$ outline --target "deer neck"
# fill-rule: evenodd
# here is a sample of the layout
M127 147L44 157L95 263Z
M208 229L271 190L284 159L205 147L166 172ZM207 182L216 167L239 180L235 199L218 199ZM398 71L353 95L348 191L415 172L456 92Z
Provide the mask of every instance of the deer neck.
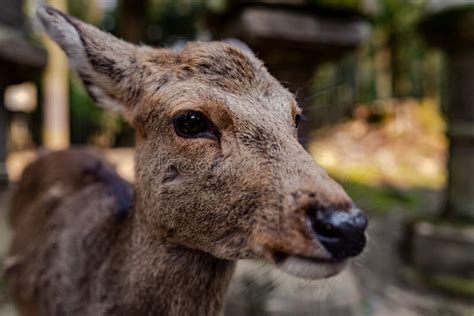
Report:
M149 229L143 229L148 226L141 221L137 208L129 220L129 229L126 229L128 236L128 244L125 253L127 287L125 296L132 296L133 313L145 315L149 314L170 315L218 315L222 309L225 295L233 273L235 265L234 261L220 259L208 253L182 246L172 242Z

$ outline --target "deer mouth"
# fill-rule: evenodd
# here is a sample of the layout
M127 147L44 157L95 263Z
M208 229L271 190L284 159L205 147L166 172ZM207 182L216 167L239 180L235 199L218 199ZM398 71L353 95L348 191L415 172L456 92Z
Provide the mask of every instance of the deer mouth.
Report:
M274 263L279 269L289 274L300 278L313 280L327 278L339 274L347 265L347 260L341 260L327 259L316 257L309 257L297 255L292 255L280 252L275 252L273 255Z

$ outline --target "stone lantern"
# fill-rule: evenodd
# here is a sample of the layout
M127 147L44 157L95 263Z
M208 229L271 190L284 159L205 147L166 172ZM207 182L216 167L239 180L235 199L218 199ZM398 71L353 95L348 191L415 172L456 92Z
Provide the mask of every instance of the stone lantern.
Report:
M419 220L410 225L407 277L414 279L453 293L474 298L474 31L474 4L472 0L441 1L433 0L428 7L429 12L420 24L420 30L428 44L440 48L445 54L447 77L447 109L448 135L450 143L448 169L448 181L445 193L445 204L438 218L429 220Z
M6 86L34 80L40 75L40 71L46 64L46 54L44 50L32 44L28 35L28 31L23 14L23 1L17 0L0 0L0 101L0 187L5 186L8 181L6 166L7 143L8 121L8 114L3 102L3 97Z

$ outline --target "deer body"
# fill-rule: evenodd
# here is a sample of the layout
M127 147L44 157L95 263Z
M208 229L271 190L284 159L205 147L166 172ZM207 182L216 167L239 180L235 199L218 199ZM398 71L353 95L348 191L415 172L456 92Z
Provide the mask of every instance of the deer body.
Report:
M221 308L225 292L234 268L233 262L216 258L206 253L186 248L146 234L134 209L123 219L116 216L119 207L117 198L110 193L109 184L95 179L87 179L92 175L68 169L72 159L78 159L75 168L84 170L92 163L98 162L107 165L105 161L81 149L48 154L32 164L24 171L23 179L13 197L14 215L20 211L21 217L11 218L16 234L10 257L15 262L7 271L10 287L22 314L27 315L215 315ZM52 183L32 183L27 181L35 177L47 179L48 175L56 180ZM52 165L62 171L56 176L44 171L44 165ZM39 197L25 202L25 192L36 193Z
M349 258L361 253L365 243L366 219L341 188L314 161L296 140L295 118L300 111L292 95L270 76L260 61L249 51L224 43L192 43L181 51L133 46L51 8L42 8L38 14L47 31L63 48L92 97L101 105L119 109L141 137L136 149L136 166L133 205L129 187L100 156L86 151L72 150L45 155L27 167L12 200L11 220L15 233L7 265L7 276L10 289L22 315L216 315L220 313L236 260L246 258L261 258L296 276L309 279L328 277L341 271Z

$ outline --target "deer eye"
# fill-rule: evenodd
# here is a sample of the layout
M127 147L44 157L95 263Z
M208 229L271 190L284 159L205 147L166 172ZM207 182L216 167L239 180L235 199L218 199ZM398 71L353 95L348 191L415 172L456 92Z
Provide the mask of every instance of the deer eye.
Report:
M173 120L174 128L177 135L184 138L203 138L218 139L219 135L218 131L215 127L207 118L203 113L196 111L188 111L178 114Z

